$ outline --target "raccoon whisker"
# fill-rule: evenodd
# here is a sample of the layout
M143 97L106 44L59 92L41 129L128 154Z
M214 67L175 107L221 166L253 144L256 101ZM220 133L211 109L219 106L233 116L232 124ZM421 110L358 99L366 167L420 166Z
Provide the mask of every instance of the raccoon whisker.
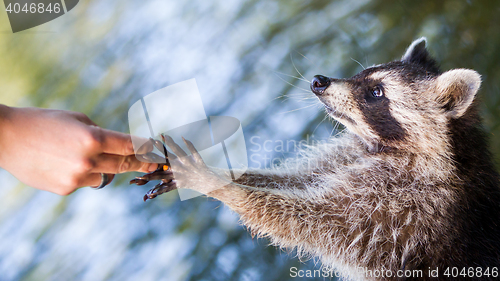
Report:
M357 63L365 70L366 68L358 61L351 57L351 60L355 61Z
M290 77L295 78L299 80L303 80L302 81L310 83L310 81L303 78L302 78L295 76L284 73L278 71L274 71L275 73L283 75Z
M314 100L306 98L300 98L302 99L294 98L288 98L291 99L298 101L299 101L304 104L304 103L308 105L317 105L317 102Z
M335 120L334 131L338 131L338 129L340 124L341 123ZM332 134L333 136L333 131Z
M279 99L283 98L283 99L282 103L283 102L289 99L289 96L287 94L284 94L277 96L269 101L272 102Z
M286 100L290 98L295 98L295 96L300 97L302 94L302 97L306 98L306 94L310 94L310 92L302 92L298 93L294 93L282 94L276 97L271 100L272 101L282 98L286 98L284 99ZM315 97L311 97L312 100L312 98L316 99Z
M304 97L297 100L300 100L298 101L305 102L310 102L316 104L318 104L317 100L309 97Z
M334 130L335 132L338 125L338 121L337 124L334 125L330 134L329 138L332 138L334 132Z
M317 112L311 112L311 115L310 113L307 117L306 116L307 120L312 119L317 115ZM320 124L325 120L323 119L324 120L320 122ZM314 134L314 130L313 133L311 134ZM316 128L318 127L317 125Z
M315 132L322 123L327 119L328 115L325 115L324 117L318 124L315 128L312 133L313 136Z
M283 103L287 101L292 100L300 101L302 103L306 103L308 105L315 105L317 104L316 101L305 98L299 99L291 97L287 97L281 101Z
M283 97L282 103L284 102L292 99L297 100L301 102L306 102L311 103L318 104L318 100L314 97L311 97L305 96L302 94L296 93L298 94L292 95L294 94L285 94L278 97L272 100L274 100ZM320 103L319 105L321 105Z
M315 99L308 97L301 97L303 98L295 97L289 97L291 100L292 98L302 102L311 102L315 104L317 104L317 103L316 99Z
M287 111L278 113L279 114L283 114L292 112L300 110L311 107L316 105L317 104L313 104L303 107Z
M308 92L304 91L305 90L300 88L298 89L302 90L301 92L295 93L284 94L281 96L289 97L293 97L294 94L296 96L303 95L303 97L308 97L311 93L312 92ZM294 86L296 88L298 88L297 86L291 85ZM316 100L316 97L313 97L310 99L315 98Z
M337 134L335 135L339 134L338 129L339 125L340 127L340 122L339 122L336 120L335 120L336 122L330 135L330 138L334 136L333 135L334 131L337 131ZM340 116L340 118L341 120L344 114L343 112Z
M326 109L332 111L332 112L336 112L336 110L331 107L330 106L326 104L322 104Z
M294 51L306 59L310 62L312 61L310 60L304 55L298 51Z
M345 130L346 132L346 128L343 129L333 136L333 137L337 137L337 136L342 134L342 132L343 134Z
M285 80L277 74L275 72L275 74L279 79L293 87L294 87L301 90L305 92L308 92L308 90L304 89L292 84L289 82Z
M310 99L319 100L314 96L312 96L310 92L299 92L297 93L292 93L284 94L281 96L292 97L290 98L300 97L306 99ZM319 101L319 104L321 104Z
M296 95L298 96L288 96L287 99L292 99L313 104L317 104L321 106L320 102L318 101L316 97L302 96Z
M318 105L318 109L319 109L323 108L323 104L318 100L315 101L317 101L316 104ZM327 116L329 117L328 113Z
M293 61L293 57L291 52L290 54L291 62L293 66L297 72L303 79L307 80L298 70Z

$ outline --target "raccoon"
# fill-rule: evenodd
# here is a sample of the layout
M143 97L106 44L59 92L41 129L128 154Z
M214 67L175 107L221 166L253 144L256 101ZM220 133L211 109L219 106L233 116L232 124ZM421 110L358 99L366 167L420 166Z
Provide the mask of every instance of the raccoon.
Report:
M335 269L347 278L359 280L405 280L422 279L443 280L453 277L466 279L489 280L494 278L500 264L500 181L487 146L486 137L481 128L475 96L480 88L481 78L476 71L465 69L453 69L443 73L427 50L425 38L420 38L410 45L402 59L368 68L350 78L338 79L317 75L311 81L311 89L324 106L328 114L347 128L346 132L326 143L305 150L299 159L285 162L277 168L247 171L238 179L232 180L230 174L220 175L207 167L193 145L184 140L191 153L187 155L170 137L163 140L177 156L175 168L161 169L131 181L140 185L152 179L162 179L161 183L149 193L150 198L176 188L191 188L223 202L241 216L242 221L254 235L269 238L273 245L296 250L298 254L319 258L325 267ZM455 274L456 270L466 274Z

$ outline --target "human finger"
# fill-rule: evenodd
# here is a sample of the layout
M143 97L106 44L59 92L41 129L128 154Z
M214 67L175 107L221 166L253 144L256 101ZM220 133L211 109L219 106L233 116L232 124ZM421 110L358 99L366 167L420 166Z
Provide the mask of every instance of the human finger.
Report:
M146 173L151 172L157 169L158 165L157 163L148 163L139 161L134 155L124 156L112 154L100 154L95 160L95 166L93 167L92 172L97 173L106 173L115 174L129 172L133 171L137 171Z
M79 112L70 112L77 120L87 125L98 126L98 125L91 120L86 114Z
M101 175L101 173L92 173L82 178L79 185L83 187L85 186L89 186L95 188L101 185L103 179ZM113 174L107 174L107 181L108 181L106 185L108 185L113 180L115 175Z
M101 143L102 148L102 152L109 154L124 155L122 156L133 155L134 153L132 139L130 135L98 127L94 127L94 130L97 130L96 134L98 135ZM144 138L144 144L138 149L137 153L142 154L153 151L153 144L148 140Z

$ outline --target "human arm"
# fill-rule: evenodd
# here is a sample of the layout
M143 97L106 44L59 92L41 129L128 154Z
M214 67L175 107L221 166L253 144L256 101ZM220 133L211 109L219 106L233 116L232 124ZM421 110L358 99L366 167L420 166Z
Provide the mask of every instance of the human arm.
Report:
M30 186L62 195L68 195L80 187L87 186L98 186L101 181L100 173L114 174L132 171L149 172L155 169L157 165L138 161L135 156L130 136L125 134L101 128L89 119L85 114L76 112L35 108L17 108L0 105L0 166L12 174L21 181Z

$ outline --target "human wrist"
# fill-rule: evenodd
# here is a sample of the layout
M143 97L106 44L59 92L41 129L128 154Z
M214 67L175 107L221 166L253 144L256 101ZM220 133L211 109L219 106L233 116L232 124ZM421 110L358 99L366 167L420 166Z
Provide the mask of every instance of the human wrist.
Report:
M13 110L13 108L2 104L0 104L0 141L2 138L2 132L5 132L7 128L8 120L9 120Z
M1 122L5 114L7 114L11 109L11 107L1 104L0 105L0 122Z
M5 151L5 149L8 149L5 142L10 131L9 120L11 116L14 109L14 108L1 104L0 105L0 147L2 151ZM3 154L0 150L0 167L3 167Z

